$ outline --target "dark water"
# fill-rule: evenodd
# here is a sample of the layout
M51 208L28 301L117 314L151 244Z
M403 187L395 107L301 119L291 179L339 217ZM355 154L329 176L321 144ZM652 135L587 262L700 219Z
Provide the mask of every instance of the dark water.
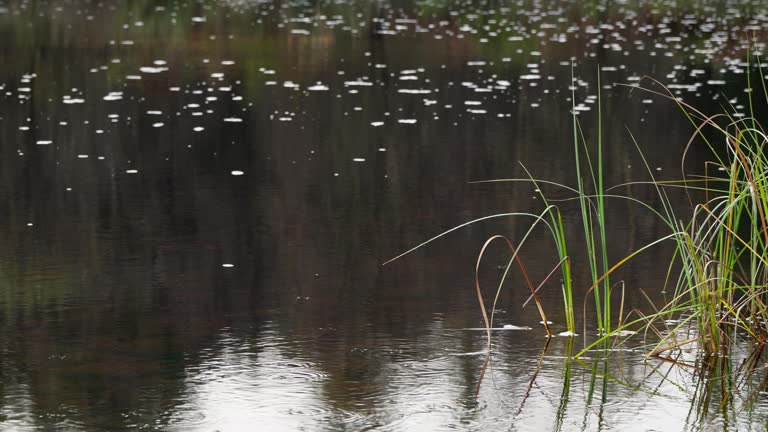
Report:
M597 95L601 93L607 183L616 184L649 178L631 141L630 130L660 178L679 178L682 149L694 129L672 101L615 83L635 84L646 75L668 84L675 95L707 112L748 113L749 85L760 95L758 69L747 64L747 50L763 51L768 18L758 3L731 2L423 1L364 2L136 1L0 1L0 427L4 430L603 430L762 429L768 409L764 394L743 391L718 410L719 397L705 398L698 389L702 378L688 368L644 360L643 340L629 341L606 362L587 356L585 365L567 359L584 344L583 338L554 338L548 345L535 307L520 308L529 294L517 274L504 287L496 322L533 329L496 332L493 363L475 398L485 354L483 324L473 286L476 255L487 237L503 233L518 242L530 225L531 218L498 218L457 231L385 267L381 263L438 233L472 219L504 212L539 212L544 208L532 185L523 183L476 184L475 180L526 177L523 164L535 177L574 185L571 91L586 135L593 143L597 135ZM648 212L623 201L609 206L609 248L615 260L664 234L664 226ZM670 251L663 249L639 257L617 277L627 286L626 309L649 306L641 291L659 303ZM554 246L545 232L536 232L521 255L534 280L541 280L557 262ZM480 276L490 297L509 255L500 245L489 250ZM544 306L556 332L565 330L557 280L542 288ZM695 148L688 155L685 172L700 171L707 154ZM635 184L619 189L654 204L654 190ZM578 223L579 216L564 202L567 220ZM586 289L588 275L578 272L575 285ZM579 225L573 225L573 244L579 244ZM551 197L568 196L554 188Z

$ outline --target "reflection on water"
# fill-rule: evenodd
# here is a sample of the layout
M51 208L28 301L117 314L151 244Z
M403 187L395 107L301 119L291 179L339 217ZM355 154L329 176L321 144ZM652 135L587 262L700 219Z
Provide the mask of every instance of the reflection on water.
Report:
M697 398L696 378L686 368L644 363L641 343L611 357L610 365L584 365L566 359L583 342L557 338L546 347L536 308L520 309L528 295L515 275L501 296L497 324L532 327L531 331L496 331L493 362L476 398L486 343L481 318L472 287L475 255L485 239L496 233L519 239L530 220L500 219L461 230L385 268L381 262L447 228L499 211L538 212L542 207L529 184L478 184L471 181L526 176L521 163L539 178L573 183L570 110L575 107L590 139L596 137L597 71L601 71L608 183L617 184L646 178L624 126L630 128L659 176L677 177L682 147L693 130L671 102L615 83L636 84L647 74L669 84L672 92L711 113L726 105L737 117L747 109L746 49L764 50L763 37L768 21L754 2L709 1L671 5L562 1L443 2L165 1L106 2L0 0L0 326L0 426L10 430L253 430L448 430L659 430L764 424L766 408L761 396L733 400L726 410L691 411L692 404L717 406L717 398ZM655 239L664 227L647 212L623 202L608 207L613 257ZM664 275L655 273L668 250L639 257L620 277L627 283L629 308L648 305L639 290L660 301ZM521 254L532 277L541 279L556 263L552 243L538 232ZM556 280L542 289L542 300L556 332L564 329ZM485 286L493 286L508 258L502 247L490 250L481 277ZM635 196L653 203L654 192L637 185L625 187ZM693 149L686 170L699 170L705 157Z

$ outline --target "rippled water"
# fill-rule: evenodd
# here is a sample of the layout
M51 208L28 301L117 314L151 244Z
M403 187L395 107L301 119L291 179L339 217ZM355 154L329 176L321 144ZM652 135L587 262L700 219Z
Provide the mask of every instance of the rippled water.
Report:
M491 366L479 382L488 351L473 285L475 258L486 238L499 233L519 240L531 219L509 218L488 221L451 234L385 267L380 264L442 231L472 219L500 212L539 212L543 207L530 184L474 181L527 176L574 184L571 109L576 109L587 137L595 140L598 102L603 106L608 184L648 179L627 130L633 134L659 178L679 178L681 150L694 130L673 102L633 86L662 90L650 78L666 83L673 94L711 114L726 109L737 117L749 113L749 87L763 78L746 53L762 54L768 21L758 2L704 1L700 2L456 1L148 1L123 2L0 0L0 428L4 430L608 430L759 429L768 412L764 395L745 383L723 408L698 385L703 379L690 368L644 359L647 348L638 337L615 351L606 364L595 351L581 363L569 360L584 337L545 339L535 307L520 308L529 294L515 275L501 295ZM620 201L608 207L610 251L616 258L658 237L665 227L642 209ZM641 291L660 303L669 250L640 256L619 275L627 287L626 309L648 306ZM539 281L556 263L554 247L544 233L537 233L522 252L528 271ZM505 249L490 248L480 277L490 293L507 261ZM557 333L565 329L556 280L541 289L544 305ZM685 172L701 170L707 153L694 147L688 154ZM624 189L653 204L655 192L635 184ZM683 360L702 362L693 352L682 352ZM577 273L577 286L588 286L586 274ZM581 217L562 204L567 218Z

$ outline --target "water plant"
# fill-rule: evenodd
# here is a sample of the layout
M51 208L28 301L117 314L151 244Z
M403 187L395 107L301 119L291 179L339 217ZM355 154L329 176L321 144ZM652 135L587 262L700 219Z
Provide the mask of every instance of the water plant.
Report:
M585 347L573 356L578 358L591 349L630 329L657 333L657 342L647 351L650 357L695 342L697 348L711 354L727 355L737 334L746 335L760 347L768 340L768 157L764 151L768 138L755 113L751 79L748 75L749 113L745 115L726 105L720 114L708 115L681 100L659 82L646 78L631 91L643 91L676 104L695 129L684 147L681 166L685 168L687 156L694 146L703 146L711 155L702 175L686 175L684 168L682 178L672 181L658 180L631 132L627 130L649 179L627 184L651 186L659 199L655 206L634 197L613 192L619 185L607 188L604 182L601 97L598 91L596 147L591 148L583 132L574 101L572 107L573 147L577 185L573 187L536 178L524 167L527 178L486 180L481 182L521 181L534 185L544 204L542 213L503 213L474 220L446 231L400 255L396 259L454 230L491 218L517 216L533 217L533 223L517 245L504 236L494 236L481 248L476 267L477 271L489 243L497 239L505 240L512 255L495 293L489 318L478 278L475 285L490 344L493 316L503 284L516 261L524 277L544 323L548 335L552 335L543 307L536 294L544 282L535 288L518 254L535 227L544 225L550 233L559 262L564 313L568 336L576 333L573 273L569 248L573 242L568 239L559 200L548 199L540 185L554 186L567 191L578 204L591 285L585 292L593 294L595 306L595 320L600 336L594 341L585 340ZM616 317L611 308L611 275L634 257L664 242L672 242L674 249L667 271L666 304L650 306L652 313L633 311L633 319L628 319L621 307ZM649 210L670 230L667 234L636 249L615 262L610 262L606 245L606 200L627 200ZM687 198L688 206L675 205L668 192L673 188L681 190ZM683 340L676 339L679 329L690 325L696 328L696 336ZM763 95L768 103L768 94L762 68L758 67Z

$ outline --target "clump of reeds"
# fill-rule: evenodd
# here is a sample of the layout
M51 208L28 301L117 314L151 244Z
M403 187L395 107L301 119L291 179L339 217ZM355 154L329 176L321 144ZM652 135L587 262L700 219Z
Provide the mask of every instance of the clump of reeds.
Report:
M591 285L587 291L594 297L597 326L602 336L574 356L579 356L592 347L632 327L649 329L671 316L680 317L678 327L694 324L698 335L689 341L673 341L674 329L660 333L660 341L650 354L657 354L681 344L695 341L707 353L728 354L736 333L748 336L760 346L768 337L768 156L765 151L768 135L755 117L751 90L749 94L749 116L735 118L726 106L722 114L708 116L679 100L671 92L640 88L675 102L696 128L685 148L683 159L692 145L704 145L711 151L712 161L707 162L704 176L685 178L675 182L656 180L637 143L632 139L649 176L648 184L655 189L661 204L655 208L633 197L612 194L604 184L602 129L602 111L597 112L598 130L596 149L591 150L582 132L575 108L572 113L575 166L578 184L572 187L536 179L526 170L528 178L496 181L527 181L535 185L546 207L540 214L504 213L473 220L444 232L393 259L398 258L446 234L471 224L498 217L524 216L534 218L530 228L517 244L501 236L492 237L483 247L478 257L478 267L489 242L504 238L512 255L497 289L489 318L478 281L475 287L488 334L490 350L490 329L493 325L493 314L504 280L518 262L544 323L548 321L536 294L541 284L536 289L517 254L535 227L544 226L551 234L559 260L563 305L569 335L576 333L572 270L562 214L556 202L548 199L538 186L542 183L558 186L571 192L579 204ZM611 308L611 274L639 254L660 243L674 242L675 251L666 276L675 289L667 304L654 306L652 311L625 323L622 309L615 316ZM650 209L669 229L669 233L611 263L607 254L605 206L606 199L626 199ZM678 214L665 189L674 186L705 198L695 203L689 192L690 213ZM768 91L761 73L763 93L768 103ZM553 334L545 323L547 335ZM713 131L717 139L709 139Z

